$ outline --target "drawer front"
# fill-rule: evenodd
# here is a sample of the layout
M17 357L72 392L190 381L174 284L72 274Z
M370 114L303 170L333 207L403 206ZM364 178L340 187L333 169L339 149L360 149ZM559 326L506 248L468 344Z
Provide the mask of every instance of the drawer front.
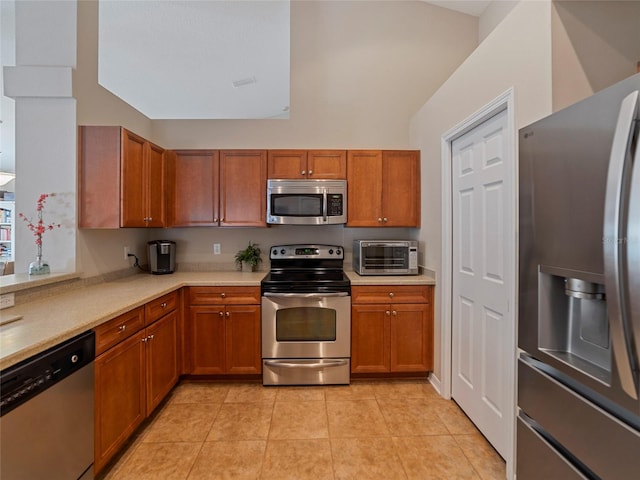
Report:
M144 327L144 307L139 307L131 311L121 315L95 328L94 331L96 335L95 341L96 357L118 343L134 334Z
M587 480L587 478L568 461L547 441L519 416L517 420L517 480L561 479L566 480Z
M621 422L585 398L579 396L566 386L537 367L534 360L520 358L518 362L518 401L521 411L533 420L553 438L575 457L581 461L598 477L609 480L625 480L637 477L640 470L640 432Z
M145 306L145 325L149 325L168 313L176 309L179 301L178 292L175 291L149 302Z
M372 285L370 286L352 286L352 303L360 303L364 304L379 303L431 303L432 287L425 285Z
M195 305L237 304L260 304L260 287L228 286L230 287L189 287L189 305Z

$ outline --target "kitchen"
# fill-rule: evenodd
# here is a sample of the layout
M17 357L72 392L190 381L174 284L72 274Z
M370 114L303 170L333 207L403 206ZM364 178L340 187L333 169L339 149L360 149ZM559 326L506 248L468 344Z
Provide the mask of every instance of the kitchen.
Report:
M78 89L84 88L86 97L78 91L77 124L124 124L143 136L150 136L161 145L185 148L227 147L266 148L318 148L317 135L322 134L327 146L391 148L420 148L422 152L422 217L420 230L393 231L394 237L419 239L421 247L420 265L434 272L437 279L442 273L441 234L440 135L514 84L517 91L517 126L525 125L564 105L592 93L586 83L571 80L583 70L571 68L582 59L569 48L569 60L553 66L550 44L553 21L565 20L564 37L554 30L553 48L571 47L569 37L580 32L562 7L536 1L535 4L519 4L474 51L477 41L476 31L468 36L468 43L461 42L458 29L456 40L444 42L443 49L461 45L464 52L453 53L447 73L442 74L441 81L450 77L429 99L425 98L405 113L399 112L398 99L392 95L379 97L376 104L353 109L363 112L357 119L345 118L349 114L342 109L328 111L328 117L315 117L316 122L308 132L304 128L305 117L296 119L291 112L295 131L284 125L265 127L257 121L212 123L159 121L151 123L108 97L103 107L90 103L106 97L105 93L76 79ZM71 247L75 260L66 261L89 278L131 265L122 258L122 247L130 244L140 256L146 241L160 236L155 232L133 230L79 231L76 241L74 233L58 250L63 253ZM227 262L247 240L246 230L205 230L181 229L170 233L173 239L183 243L178 263L212 262L211 243L221 243ZM75 163L66 161L64 153L59 161L47 146L47 157L60 175L43 175L41 184L33 182L35 191L74 191ZM314 228L313 235L327 243L350 245L352 239L377 235L377 231L330 227L319 232ZM308 236L290 228L251 230L251 239L265 246L288 243L292 235ZM301 25L313 24L312 18L325 18L318 5L293 5L291 14L305 20ZM90 69L80 67L87 57L95 58L95 43L78 41L78 75L95 75ZM96 35L95 11L83 1L77 8L92 19L79 25L84 34ZM292 38L307 38L306 47L291 51L294 58L309 57L315 43L294 27L299 23L293 22ZM443 378L441 341L435 340L434 372L437 378ZM292 99L301 98L305 85L292 84ZM412 10L397 21L413 17L429 21ZM449 26L455 17L445 13L441 24ZM382 126L377 124L376 109L385 113ZM314 72L302 70L296 74L307 74L306 81L314 81ZM383 10L369 13L378 19L390 13ZM435 300L435 318L440 318L441 303ZM441 338L441 324L436 322L435 339ZM310 108L320 108L316 101L306 100ZM608 56L598 62L614 62L615 58ZM38 145L23 145L23 150L36 149ZM474 78L474 88L470 91L468 78ZM425 101L427 102L409 122L410 117ZM35 150L29 158L43 158ZM335 122L336 118L344 118L345 124ZM165 138L175 138L168 144L161 139ZM350 92L354 96L358 89L355 85ZM436 299L440 296L436 282Z

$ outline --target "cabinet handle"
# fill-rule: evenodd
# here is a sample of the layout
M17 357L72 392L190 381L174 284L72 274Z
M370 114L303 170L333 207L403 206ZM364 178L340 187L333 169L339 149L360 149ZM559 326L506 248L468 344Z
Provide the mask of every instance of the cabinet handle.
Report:
M385 216L383 219L383 222L387 222L388 220L387 216L386 218Z
M308 174L310 177L313 173L313 171L311 170L309 170Z
M393 310L395 311L392 311L392 315L397 316L397 311Z
M145 343L149 340L147 339L149 338L145 337L140 340L144 343Z
M304 175L302 176L306 175L306 171L304 170L302 170L301 173L301 175Z
M126 329L126 325L122 325L118 327L119 334L120 333L121 333L125 331Z
M389 294L390 299L391 298L395 297L394 296L394 295L391 291Z
M226 298L226 293L224 292L221 293L221 298Z
M166 302L162 302L160 306L163 308L166 308L167 307L167 303Z
M230 316L230 312L227 311L225 314L228 319Z
M212 219L214 220L214 223L218 223L219 219L217 218Z
M149 335L147 338L147 340L152 340L154 337L154 335Z
M219 313L219 317L223 317L223 313L221 310Z
M380 216L378 219L378 222L382 222L382 218Z
M390 316L390 311L387 310L385 313L387 316Z

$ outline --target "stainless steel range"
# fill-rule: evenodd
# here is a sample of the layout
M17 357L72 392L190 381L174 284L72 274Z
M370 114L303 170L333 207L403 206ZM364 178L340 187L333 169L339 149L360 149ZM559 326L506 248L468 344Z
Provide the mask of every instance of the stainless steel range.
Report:
M349 384L350 374L351 315L350 282L343 270L344 249L340 246L324 245L283 245L270 247L271 271L262 282L262 335L263 385L294 385Z

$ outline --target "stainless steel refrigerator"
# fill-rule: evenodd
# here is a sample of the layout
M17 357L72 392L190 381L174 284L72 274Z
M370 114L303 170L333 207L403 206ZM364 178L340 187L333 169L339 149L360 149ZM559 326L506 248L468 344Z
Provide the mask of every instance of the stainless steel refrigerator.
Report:
M640 478L640 147L640 78L640 73L519 130L519 222L518 403L516 471L518 480L539 479L587 479L626 480Z

